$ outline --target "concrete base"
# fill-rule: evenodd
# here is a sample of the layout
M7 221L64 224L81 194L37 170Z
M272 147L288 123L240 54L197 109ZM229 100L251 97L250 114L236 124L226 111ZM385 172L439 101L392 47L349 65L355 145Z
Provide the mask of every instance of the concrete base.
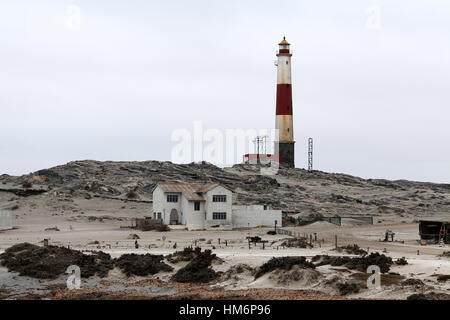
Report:
M281 161L280 165L285 166L290 168L294 168L295 167L295 163L294 154L295 150L294 146L295 142L279 142L278 145L278 153L281 157Z
M12 220L12 215L10 212L4 211L0 211L0 231L10 230L13 229Z

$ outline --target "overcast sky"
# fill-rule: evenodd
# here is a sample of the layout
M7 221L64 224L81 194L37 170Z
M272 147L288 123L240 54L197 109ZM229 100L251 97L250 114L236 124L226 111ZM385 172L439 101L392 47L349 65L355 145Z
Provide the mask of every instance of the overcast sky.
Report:
M273 128L275 123L276 70L274 63L278 43L284 35L292 45L294 128L297 167L307 167L307 137L314 137L314 168L329 172L341 172L368 178L405 179L450 183L450 4L447 0L369 1L356 0L302 1L223 1L124 1L65 1L12 1L0 0L0 153L0 173L23 174L75 160L170 160L174 143L169 139L176 128L192 129L194 120L201 120L204 127L224 130L230 128Z

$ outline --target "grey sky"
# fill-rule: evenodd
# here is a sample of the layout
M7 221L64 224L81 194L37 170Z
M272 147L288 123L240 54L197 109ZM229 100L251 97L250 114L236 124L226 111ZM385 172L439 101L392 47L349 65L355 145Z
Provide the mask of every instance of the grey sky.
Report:
M294 117L297 167L305 167L307 162L307 137L315 139L315 169L331 172L341 172L365 177L450 182L450 3L444 0L418 1L297 1L86 1L1 1L0 5L0 112L2 120L0 130L0 173L22 174L74 160L88 159L105 160L170 160L172 144L170 140L171 132L177 128L191 129L194 120L202 120L205 128L274 128L275 118L276 68L273 63L278 43L284 34L292 45ZM67 28L68 5L77 5L81 10L80 31ZM366 27L370 5L380 8L381 30Z

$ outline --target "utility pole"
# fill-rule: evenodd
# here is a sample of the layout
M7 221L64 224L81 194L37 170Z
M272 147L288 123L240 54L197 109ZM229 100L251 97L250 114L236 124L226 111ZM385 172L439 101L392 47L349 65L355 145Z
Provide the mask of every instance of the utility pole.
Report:
M267 154L267 140L268 136L267 135L265 136L257 136L253 139L254 147L254 152L257 154Z

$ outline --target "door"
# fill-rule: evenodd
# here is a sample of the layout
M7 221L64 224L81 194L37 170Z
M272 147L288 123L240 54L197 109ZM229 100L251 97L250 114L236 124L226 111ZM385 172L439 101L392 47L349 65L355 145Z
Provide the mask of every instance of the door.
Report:
M170 215L170 225L174 225L178 224L178 213L176 209L172 209Z

